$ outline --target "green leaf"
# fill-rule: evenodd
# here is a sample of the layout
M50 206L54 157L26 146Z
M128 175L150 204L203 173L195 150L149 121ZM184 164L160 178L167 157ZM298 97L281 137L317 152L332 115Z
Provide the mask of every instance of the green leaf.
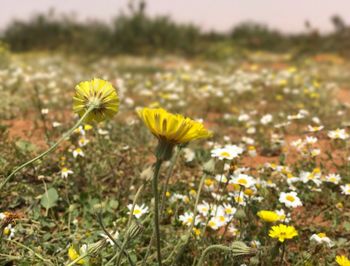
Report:
M42 196L41 200L41 204L44 208L48 210L49 209L55 206L59 196L55 188L49 188Z
M348 222L344 222L344 226L345 230L349 232L350 230L350 223Z
M32 152L36 150L38 148L32 143L24 140L20 140L15 143L15 144L17 148L18 148L20 152L24 154L28 152Z

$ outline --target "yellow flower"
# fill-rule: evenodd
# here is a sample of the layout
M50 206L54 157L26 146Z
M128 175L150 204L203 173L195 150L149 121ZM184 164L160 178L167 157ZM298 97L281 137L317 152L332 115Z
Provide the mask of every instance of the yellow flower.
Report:
M75 249L73 246L70 246L68 250L68 255L70 260L73 261L77 259L80 255L79 254ZM80 265L84 264L84 260L82 259L78 261L77 264L81 264Z
M343 256L336 256L336 262L339 264L337 265L344 266L350 266L350 261L346 256L342 255Z
M267 222L275 222L281 220L281 216L279 215L275 212L274 211L262 210L263 211L259 211L257 214L261 219Z
M157 137L159 141L159 144L157 150L157 157L166 160L170 159L171 155L172 149L175 145L181 144L185 144L191 141L199 139L211 137L212 133L207 130L202 123L193 120L185 117L179 114L172 114L161 108L144 108L137 111L138 115L149 129L153 135Z
M272 227L269 232L269 236L272 238L277 238L280 242L284 242L287 239L291 239L298 235L298 233L294 227L295 226L289 226L282 224L280 224L276 226L272 226Z
M201 233L200 229L194 227L193 229L193 233L194 233L196 237L197 235L197 237L201 235Z
M144 108L138 111L138 115L143 121L149 129L158 139L166 141L175 144L184 144L197 139L206 138L210 137L212 135L207 129L206 130L201 122L194 121L179 114L172 114L161 108L154 109L152 108Z
M75 94L73 100L73 108L74 112L79 114L79 116L83 116L89 108L93 108L91 112L88 115L85 121L88 122L99 122L110 118L118 112L119 106L119 98L116 89L112 85L112 84L104 80L95 78L94 80L81 82L76 86L75 90Z

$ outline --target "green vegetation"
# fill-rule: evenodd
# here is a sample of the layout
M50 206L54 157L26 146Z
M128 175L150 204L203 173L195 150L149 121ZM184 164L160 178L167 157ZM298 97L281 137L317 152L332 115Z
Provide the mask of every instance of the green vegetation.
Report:
M110 25L99 21L78 22L68 15L58 16L52 10L47 14L38 14L28 21L15 21L6 28L2 35L3 41L9 44L12 50L16 52L31 51L61 51L69 53L100 54L135 54L144 55L172 53L189 56L199 56L214 59L224 59L226 55L237 56L241 54L243 49L279 52L291 52L297 56L308 54L335 52L339 54L349 56L350 46L350 27L346 25L340 17L334 16L331 21L334 26L334 31L327 34L320 34L308 24L306 24L307 33L299 34L284 34L260 24L252 23L244 23L233 28L231 32L224 34L213 32L202 32L197 26L176 23L166 16L151 17L147 15L145 2L141 1L137 4L130 4L128 12L119 14Z

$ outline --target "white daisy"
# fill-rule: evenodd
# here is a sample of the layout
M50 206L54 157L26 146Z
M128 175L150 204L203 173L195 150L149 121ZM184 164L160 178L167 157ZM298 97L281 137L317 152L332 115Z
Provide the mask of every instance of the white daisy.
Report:
M314 182L318 187L322 182L321 177L321 173L319 172L310 172L302 171L300 174L300 180L304 183L308 183L310 181Z
M86 146L89 142L90 141L86 138L84 137L86 136L83 136L79 138L78 143L80 147Z
M228 180L226 176L224 175L216 175L215 177L216 181L218 181L220 183L227 183Z
M243 150L242 148L235 145L227 145L223 148L217 148L212 150L211 152L211 156L220 160L225 160L223 159L230 160L231 160L238 157L242 152L243 154Z
M334 244L329 237L327 237L325 233L319 233L317 234L313 234L310 238L311 241L314 241L318 243L318 244L322 244L324 243L330 247L334 246Z
M190 226L191 226L191 225L193 221L194 216L192 212L188 212L184 213L185 214L179 216L179 220L181 221L183 225ZM194 225L198 225L200 221L200 218L198 214L195 218Z
M274 117L270 114L267 114L263 116L260 121L261 124L266 125L272 122L273 118Z
M77 148L73 150L73 157L76 158L79 156L84 157L85 155L81 148Z
M201 202L203 203L197 205L197 209L200 214L206 217L207 216L211 209L210 204L205 201Z
M231 184L237 184L245 187L248 188L254 185L255 185L256 182L254 178L248 175L244 174L237 174L239 175L234 175L230 181L228 182Z
M69 175L74 173L73 171L65 167L64 166L61 170L61 176L63 179L68 178Z
M148 209L150 209L144 204L143 203L140 207L138 204L135 204L133 212L133 215L138 219L143 215L147 213L148 213ZM130 204L127 206L129 210L128 214L130 214L130 210L132 209L132 204Z
M340 186L340 187L342 191L342 194L349 195L350 195L350 183L343 185Z
M349 134L344 130L346 129L339 129L338 127L338 129L331 131L328 132L328 137L330 137L332 139L339 139L344 140L348 138L349 138Z
M293 192L284 193L286 192L281 192L279 199L280 202L285 204L286 207L290 207L295 208L303 205L302 204L302 203L298 196L296 192L292 191Z
M325 177L325 182L329 182L334 184L338 184L341 180L341 176L338 174L332 173L326 176Z

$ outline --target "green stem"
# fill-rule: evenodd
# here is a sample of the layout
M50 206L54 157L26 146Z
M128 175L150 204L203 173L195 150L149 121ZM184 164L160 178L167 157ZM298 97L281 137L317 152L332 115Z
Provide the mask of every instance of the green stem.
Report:
M73 261L66 265L66 266L70 266L74 265L80 261L80 260L84 259L84 258L89 256L91 254L87 253L82 255L81 255Z
M161 202L160 209L160 217L162 217L165 205L166 194L167 192L170 178L172 175L174 168L175 165L180 153L181 149L180 147L175 151L175 155L172 158L167 172L165 184L164 183L163 189Z
M135 206L138 198L144 186L142 185L138 190L133 201L132 207L131 207L127 225L127 227L124 240L122 244L121 249L117 258L117 260L116 265L119 266L121 261L122 255L127 244L129 240L129 236L130 228L134 211ZM109 260L112 261L113 259ZM109 263L105 264L108 265Z
M282 252L280 262L279 261L279 266L282 266L283 265L283 261L285 252L285 242L283 242L282 247Z
M95 107L91 106L78 121L72 128L62 135L63 136L48 149L44 152L32 159L23 164L18 167L2 182L0 186L0 190L2 190L2 189L11 178L12 177L18 172L22 169L38 160L42 158L51 152L62 142L71 135L74 131L76 129L81 125L87 116Z
M161 256L161 247L160 238L159 217L159 205L158 184L158 179L160 170L163 160L158 158L157 159L155 166L154 174L152 182L152 186L154 198L154 229L156 237L157 256L158 264L160 266L162 265Z
M104 226L101 215L97 215L97 220L99 224L104 232L108 237L114 244L116 248L121 250L121 246L118 240L113 237L106 229ZM131 266L134 266L134 263L133 263L131 258L129 254L125 249L123 252L127 258ZM114 261L115 257L116 259L117 252L116 255L109 261ZM109 262L105 265L106 266Z
M209 252L211 252L213 250L219 250L227 252L230 252L231 250L231 248L223 245L212 245L208 247L207 247L202 254L198 263L197 266L201 266L204 263L205 259Z
M183 245L181 245L181 249L176 258L174 262L178 261L177 260L182 254L184 250L184 249L188 242L193 231L193 230L195 223L195 219L197 215L197 208L199 201L201 192L205 179L206 175L204 173L202 177L203 178L201 178L197 193L196 197L195 202L193 213L193 218L190 226L188 231ZM167 259L167 260L171 259L173 252L172 252L168 258ZM176 252L177 248L173 250ZM177 246L180 245L180 242L179 242Z
M46 259L39 254L37 253L32 249L26 246L21 243L14 240L7 240L8 242L13 243L33 253L34 255L35 256L49 265L55 265L48 259Z

